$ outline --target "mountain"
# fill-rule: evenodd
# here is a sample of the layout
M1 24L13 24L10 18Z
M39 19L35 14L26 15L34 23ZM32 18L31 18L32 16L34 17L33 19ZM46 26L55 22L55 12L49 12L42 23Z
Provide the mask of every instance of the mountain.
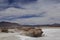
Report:
M2 21L4 22L0 22L0 27L20 27L21 25L16 23L6 22Z
M49 25L50 24L44 25L21 25L17 23L14 23L2 21L1 23L0 21L0 27L9 27L13 28L18 27L48 27L46 26L51 27L60 27L60 24L56 23Z
M49 24L37 25L24 25L22 26L29 27L60 27L60 24L59 23L55 23L53 24Z

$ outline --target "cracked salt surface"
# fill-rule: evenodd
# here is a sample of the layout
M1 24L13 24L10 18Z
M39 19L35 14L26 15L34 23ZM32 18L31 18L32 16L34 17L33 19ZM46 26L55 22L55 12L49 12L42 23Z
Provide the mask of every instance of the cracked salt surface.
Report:
M43 29L45 36L36 38L37 37L33 38L35 37L31 37L19 35L19 33L0 33L0 40L60 40L60 28L55 28L57 29Z

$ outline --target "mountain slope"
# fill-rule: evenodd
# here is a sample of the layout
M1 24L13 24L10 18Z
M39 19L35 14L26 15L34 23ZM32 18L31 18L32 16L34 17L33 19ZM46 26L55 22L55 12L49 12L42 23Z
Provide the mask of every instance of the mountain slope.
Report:
M0 22L0 27L20 27L20 25L16 23L6 22Z

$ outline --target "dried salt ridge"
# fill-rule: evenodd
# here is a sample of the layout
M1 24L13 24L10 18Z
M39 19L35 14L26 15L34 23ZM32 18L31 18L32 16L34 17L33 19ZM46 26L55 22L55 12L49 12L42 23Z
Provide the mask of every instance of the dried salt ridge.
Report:
M42 29L38 28L26 27L21 27L23 28L19 29L20 31L20 35L28 36L33 37L42 37L43 32Z

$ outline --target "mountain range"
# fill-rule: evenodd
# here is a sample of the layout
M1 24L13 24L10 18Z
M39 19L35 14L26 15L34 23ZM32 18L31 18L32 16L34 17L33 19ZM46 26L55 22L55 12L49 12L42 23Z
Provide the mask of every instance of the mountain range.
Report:
M16 23L6 22L2 21L4 22L0 22L0 27L20 27L20 24Z
M1 22L0 23L0 27L45 27L43 26L47 27L46 26L50 27L48 26L53 27L60 27L60 24L57 23L49 25L50 24L44 25L22 25L17 23L7 22L3 21Z

